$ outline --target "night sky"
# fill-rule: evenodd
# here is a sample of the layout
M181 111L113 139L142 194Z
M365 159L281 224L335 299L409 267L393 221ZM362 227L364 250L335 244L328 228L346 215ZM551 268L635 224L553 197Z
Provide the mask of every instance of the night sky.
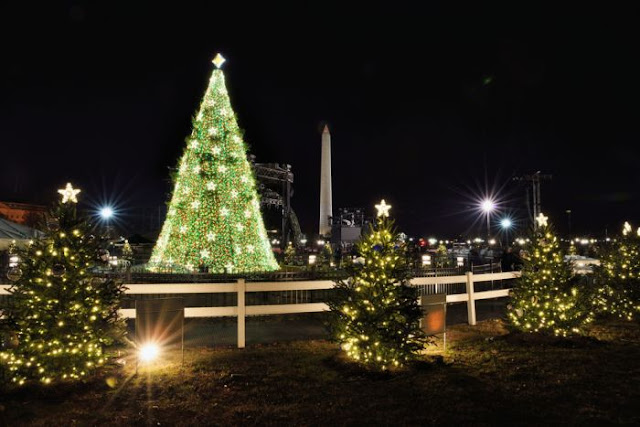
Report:
M518 2L519 9L499 7L445 8L434 4L418 10L398 2L362 3L350 10L321 2L275 6L276 1L224 10L218 2L207 2L208 8L177 2L172 7L118 2L67 1L41 6L27 1L1 6L3 50L0 65L0 138L3 162L0 171L0 200L48 204L67 180L82 188L85 199L94 203L114 199L124 213L164 204L169 190L169 168L175 166L212 70L211 60L218 50L229 60L224 66L231 100L251 151L259 162L290 163L295 174L294 208L306 233L317 232L321 122L327 121L332 130L334 207L371 207L383 196L392 206L400 228L413 235L451 237L481 230L473 205L486 189L495 189L504 210L524 221L524 190L511 181L511 176L538 171L554 176L542 186L543 209L563 232L567 229L566 209L572 209L573 230L580 233L616 233L625 219L640 221L640 199L638 190L640 73L638 62L638 15L631 10L578 7L566 10Z

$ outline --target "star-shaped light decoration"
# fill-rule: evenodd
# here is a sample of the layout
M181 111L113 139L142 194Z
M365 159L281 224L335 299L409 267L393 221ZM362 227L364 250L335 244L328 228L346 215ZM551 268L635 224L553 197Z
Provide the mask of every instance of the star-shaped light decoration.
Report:
M248 246L247 244L247 252L249 253L253 253L255 249L254 245L249 244Z
M623 226L623 235L628 235L632 230L632 228L629 222L627 221L626 220Z
M218 135L218 129L214 127L210 127L208 132L210 136L214 136Z
M381 217L381 216L385 217L389 217L389 210L390 210L392 206L391 205L387 205L384 199L382 199L380 203L381 204L374 205L377 210L377 217Z
M225 267L226 273L231 274L233 270L234 266L232 263L229 263L225 265Z
M200 251L200 254L202 258L209 258L210 254L210 251L208 249L204 249Z
M207 185L207 189L211 191L214 191L216 188L216 186L214 182L208 182Z
M535 219L538 224L539 227L546 227L548 224L548 217L546 216L541 212L539 214Z
M78 201L76 197L76 195L82 191L78 189L74 189L71 184L72 183L67 183L65 188L64 189L60 189L59 188L58 193L62 195L62 203L64 204L70 201L70 202L77 203Z
M212 61L212 62L216 67L216 68L220 69L224 62L226 62L226 59L219 53L217 53L217 54L215 57Z
M215 239L215 234L213 232L209 232L206 236L208 241L214 241Z

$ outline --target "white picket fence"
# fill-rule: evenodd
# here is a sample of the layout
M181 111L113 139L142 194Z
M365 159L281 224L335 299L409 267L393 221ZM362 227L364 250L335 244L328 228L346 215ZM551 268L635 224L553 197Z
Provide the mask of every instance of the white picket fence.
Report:
M278 304L262 305L245 305L245 295L249 292L270 292L323 290L335 288L335 282L329 280L278 282L247 282L243 279L238 279L237 282L225 283L126 284L126 294L138 295L151 294L170 294L175 295L184 294L237 293L237 306L215 307L185 307L186 318L211 317L237 317L237 348L244 348L246 336L245 321L247 316L321 312L330 310L326 303ZM437 277L422 277L411 279L411 285L432 286L434 293L442 293L442 287L448 284L465 284L466 293L446 295L447 303L467 302L468 324L476 325L476 312L475 301L485 299L508 297L510 289L504 289L475 292L475 283L520 278L520 272L512 272L477 274L468 271L465 275ZM121 316L131 319L136 317L135 308L120 309ZM8 295L9 285L0 285L0 295Z

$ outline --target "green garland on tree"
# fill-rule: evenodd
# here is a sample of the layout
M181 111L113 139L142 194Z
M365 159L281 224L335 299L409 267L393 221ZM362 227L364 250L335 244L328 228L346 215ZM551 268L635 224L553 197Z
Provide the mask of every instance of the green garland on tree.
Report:
M368 367L383 370L400 366L417 357L419 351L423 349L428 340L419 324L422 312L418 304L418 293L415 287L408 286L409 271L407 267L406 246L398 240L391 220L387 219L389 206L383 200L381 204L376 206L379 210L377 220L361 238L356 247L360 255L350 267L350 279L338 283L336 297L330 303L334 315L333 330L334 336L348 357Z
M0 353L0 361L7 369L12 382L22 385L26 380L37 379L46 384L59 380L74 380L85 376L106 363L105 347L113 343L124 331L124 325L118 317L119 302L124 290L122 285L114 280L95 277L90 270L96 265L99 242L91 233L89 223L76 216L75 196L79 190L73 190L69 183L63 201L52 209L51 218L47 221L48 235L19 252L21 263L7 274L14 282L10 288L11 298L6 313L10 328L17 338L17 345Z
M541 213L536 219L538 226L533 232L528 254L525 258L522 274L513 290L508 308L508 318L512 327L521 331L553 334L559 336L581 333L585 325L592 321L593 317L587 292L578 291L575 281L572 265L565 261L563 253L559 245L559 241L552 228L547 222L547 218Z

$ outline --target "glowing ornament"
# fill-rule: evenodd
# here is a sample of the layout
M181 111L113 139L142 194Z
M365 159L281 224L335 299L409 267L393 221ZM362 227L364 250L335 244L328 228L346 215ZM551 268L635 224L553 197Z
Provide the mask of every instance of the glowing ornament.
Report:
M8 269L7 273L7 277L10 281L14 282L18 280L22 277L22 270L18 267L12 267Z
M212 63L216 66L219 70L226 60L220 53L219 54L218 52L212 61Z
M60 277L64 275L66 271L66 267L64 265L60 264L55 264L52 268L52 272L53 276L58 277Z
M374 205L377 210L377 217L389 217L389 210L390 210L392 206L391 205L387 205L384 199L382 199L380 203L381 204Z
M187 231L187 227L185 225L181 225L183 226L180 226L179 230L181 234L185 234Z
M71 184L72 183L67 183L66 187L64 189L60 189L59 188L58 193L62 195L62 203L64 204L70 201L70 202L77 203L77 194L81 192L82 191L78 189L74 189Z
M211 150L214 155L219 155L221 151L220 147L216 146L213 146Z
M227 167L225 165L221 165L218 167L218 171L222 173L225 173L227 171Z
M246 184L248 181L248 177L246 175L242 175L244 176L241 176L240 181L244 184Z
M226 207L222 207L224 208L221 208L220 212L223 217L224 217L228 216L229 212L229 211Z
M548 217L546 216L541 212L535 219L539 227L546 227L548 224Z
M218 134L218 129L215 127L211 127L210 129L209 127L208 134L211 136L217 136Z
M199 174L201 170L201 166L199 165L195 165L193 169L194 173Z
M194 209L198 209L200 207L201 203L199 200L195 200L197 201L192 202L191 207Z
M191 148L195 149L199 146L199 142L198 141L194 139L195 140L192 140L190 144Z
M238 194L239 193L235 190L231 190L230 194L233 199L237 198Z
M206 184L208 190L213 191L216 189L216 186L214 182L208 182L207 185Z

